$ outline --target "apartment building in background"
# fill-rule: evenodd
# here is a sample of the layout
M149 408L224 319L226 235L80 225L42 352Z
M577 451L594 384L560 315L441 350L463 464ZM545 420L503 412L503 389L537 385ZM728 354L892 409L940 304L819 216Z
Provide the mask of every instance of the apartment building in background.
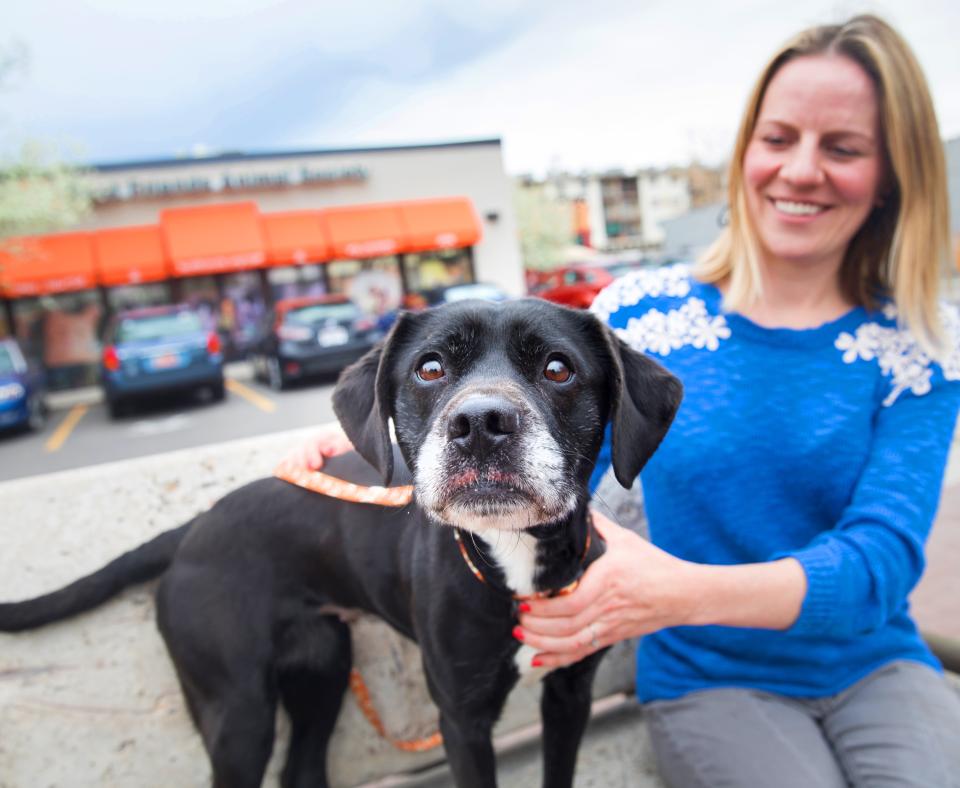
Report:
M522 186L541 189L546 199L571 206L572 239L601 252L613 253L627 251L655 254L662 250L665 239L664 222L687 213L692 209L721 199L724 179L721 170L692 163L689 167L653 168L631 171L619 170L596 173L552 173L542 180L526 178L521 182Z

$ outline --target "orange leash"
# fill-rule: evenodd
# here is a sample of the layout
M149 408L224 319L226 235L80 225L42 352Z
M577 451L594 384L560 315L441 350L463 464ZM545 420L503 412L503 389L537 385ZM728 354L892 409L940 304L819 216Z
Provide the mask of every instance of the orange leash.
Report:
M290 483L333 498L358 503L373 504L397 508L405 506L412 500L413 486L384 487L380 486L362 486L285 461L275 469L274 476Z
M331 497L357 503L374 504L389 507L403 507L412 500L413 486L401 486L388 488L376 486L365 487L285 461L276 468L274 473L276 477L295 485ZM423 738L411 740L400 740L393 737L387 732L374 706L367 686L358 670L354 667L350 672L349 684L356 701L366 719L379 734L397 749L408 752L422 752L438 747L442 742L442 735L438 732Z
M367 687L358 670L354 668L351 671L349 680L350 688L362 712L370 724L379 734L397 749L408 752L423 752L437 747L442 744L442 736L439 731L422 738L410 740L400 740L393 737L386 731L382 721L374 707Z
M358 503L374 504L389 507L403 507L412 500L413 486L386 487L357 485L332 476L285 461L275 469L274 475L287 482L333 498ZM412 740L400 740L393 737L387 732L374 706L367 686L358 670L352 668L349 680L350 688L363 714L374 729L397 749L408 752L424 752L442 744L442 735L438 731L429 736ZM515 595L515 600L536 599L569 594L579 585L579 578L559 590L548 592L536 592L530 595ZM484 575L471 559L457 529L453 531L463 559L470 570L479 581L486 583ZM591 543L592 524L587 533L586 543L581 555L581 562L585 559Z

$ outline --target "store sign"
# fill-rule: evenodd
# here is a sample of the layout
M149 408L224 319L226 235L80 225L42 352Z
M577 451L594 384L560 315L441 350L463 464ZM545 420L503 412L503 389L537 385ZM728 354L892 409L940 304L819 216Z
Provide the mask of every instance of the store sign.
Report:
M242 254L224 255L214 255L202 257L175 260L173 263L176 274L181 276L190 275L208 274L233 271L242 268L257 268L264 264L266 257L262 252L251 252Z
M208 176L203 175L151 180L131 178L94 188L93 199L98 202L123 201L146 198L260 189L346 182L362 182L368 179L367 169L359 165L330 169L321 169L305 166L277 170L261 170L248 172L226 171L218 175Z

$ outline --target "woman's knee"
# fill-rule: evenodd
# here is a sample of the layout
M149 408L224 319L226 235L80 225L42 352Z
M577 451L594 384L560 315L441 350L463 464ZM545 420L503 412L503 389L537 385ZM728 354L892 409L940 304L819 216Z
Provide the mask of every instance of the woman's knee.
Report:
M782 788L842 788L846 781L811 712L800 702L750 690L732 688L696 692L675 700L653 702L645 706L649 734L661 775L670 786L687 788L711 787L724 784L748 786L778 785Z

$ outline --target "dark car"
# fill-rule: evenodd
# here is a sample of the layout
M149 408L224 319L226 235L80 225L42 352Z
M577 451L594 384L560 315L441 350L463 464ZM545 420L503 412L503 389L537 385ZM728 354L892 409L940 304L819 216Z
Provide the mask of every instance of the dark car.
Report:
M309 377L336 373L360 357L384 334L376 320L364 315L353 301L342 295L326 295L285 299L277 302L270 311L253 346L252 360L256 376L276 390L283 389L291 382Z
M185 304L137 309L119 312L111 320L105 333L101 367L102 383L110 415L115 418L120 415L129 402L155 394L179 391L207 390L216 401L224 398L224 359L218 334L209 328L201 315Z
M16 341L10 338L0 339L0 430L21 429L40 429L45 422L46 410L43 397L44 391L44 380L42 374L28 365Z
M499 302L507 300L509 296L496 285L485 283L466 283L438 288L421 292L428 306L435 306L463 300L474 299Z

